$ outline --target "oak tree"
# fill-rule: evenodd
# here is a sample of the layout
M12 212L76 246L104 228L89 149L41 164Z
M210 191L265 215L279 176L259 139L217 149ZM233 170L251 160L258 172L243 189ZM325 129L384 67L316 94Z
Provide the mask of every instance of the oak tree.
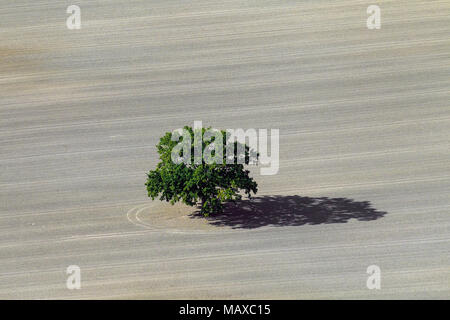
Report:
M247 145L230 138L226 131L221 130L211 133L212 128L202 128L196 129L186 126L183 131L183 135L167 132L160 140L157 146L160 160L155 169L149 172L146 184L149 197L174 204L179 201L191 206L199 205L202 214L206 216L223 212L224 202L240 200L242 196L242 191L250 198L252 193L257 194L257 183L249 176L250 172L244 168L250 163L252 159L258 158L257 152L250 149Z

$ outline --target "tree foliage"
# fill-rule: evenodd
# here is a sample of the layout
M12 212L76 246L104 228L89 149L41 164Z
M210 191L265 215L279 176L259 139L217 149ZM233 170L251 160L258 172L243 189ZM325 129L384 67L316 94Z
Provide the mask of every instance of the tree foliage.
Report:
M172 162L172 151L182 139L177 139L168 131L160 140L157 147L160 159L155 170L149 171L146 184L148 195L153 199L158 198L174 204L179 201L191 206L200 205L203 216L223 212L223 202L241 200L241 189L250 199L252 191L255 195L257 191L257 184L249 175L249 170L244 170L244 165L248 165L252 155L259 155L247 146L235 141L227 142L227 135L225 131L220 131L223 140L221 144L214 145L223 148L221 155L218 148L209 153L213 156L219 154L224 160L217 163L212 163L205 161L205 157L195 158L194 148L201 146L201 151L210 150L216 141L216 137L205 136L205 132L211 128L193 129L187 126L183 128L188 131L192 142L190 155L191 161L186 161L179 163ZM231 156L233 159L232 163L227 162L227 148L233 147ZM245 150L245 159L238 163L239 155L238 150ZM194 134L202 134L201 142L194 143ZM185 156L181 150L179 156Z

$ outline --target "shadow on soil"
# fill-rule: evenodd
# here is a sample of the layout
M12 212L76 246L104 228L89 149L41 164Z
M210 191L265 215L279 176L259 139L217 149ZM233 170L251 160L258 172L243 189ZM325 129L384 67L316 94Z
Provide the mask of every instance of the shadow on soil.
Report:
M345 223L351 219L355 219L361 221L368 221L375 220L382 217L387 213L372 208L370 202L366 201L358 202L351 199L343 198L334 198L322 197L316 198L296 196L264 196L260 197L255 197L250 200L242 200L235 203L227 203L223 213L213 216L207 218L211 225L232 227L234 229L252 229L267 226L299 226L307 224L313 225L318 224ZM198 210L189 217L194 219L199 218L205 219Z

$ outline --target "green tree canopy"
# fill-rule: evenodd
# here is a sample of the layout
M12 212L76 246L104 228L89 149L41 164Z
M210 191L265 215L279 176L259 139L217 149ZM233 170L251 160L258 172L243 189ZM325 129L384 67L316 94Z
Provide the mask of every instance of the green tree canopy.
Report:
M216 131L220 134L211 134L211 128L196 129L186 126L183 136L176 136L168 131L161 139L156 147L161 161L157 164L156 169L149 172L146 184L148 194L153 200L158 197L162 201L164 200L173 204L180 201L190 206L201 205L201 213L205 216L222 212L224 202L240 200L242 196L239 191L243 190L248 197L257 192L257 184L249 175L249 170L244 170L244 165L248 165L251 160L252 156L258 158L258 154L247 146L236 141L230 141L225 131ZM183 141L190 149L180 149ZM201 154L205 156L199 156L199 152L195 153L195 148L199 148ZM173 161L174 155L183 161ZM203 139L193 139L196 134ZM212 157L216 160L211 163Z

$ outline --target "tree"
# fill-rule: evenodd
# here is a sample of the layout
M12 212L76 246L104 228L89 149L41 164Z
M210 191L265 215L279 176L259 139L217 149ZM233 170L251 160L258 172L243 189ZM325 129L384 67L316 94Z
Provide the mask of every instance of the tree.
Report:
M248 165L252 159L258 159L258 154L247 146L237 141L229 141L226 131L218 131L212 136L210 128L192 129L192 127L184 126L183 137L168 132L161 138L157 146L158 153L161 161L157 164L156 169L149 172L146 184L148 195L153 200L158 197L162 201L164 200L173 204L180 201L190 206L200 205L203 216L223 212L223 204L227 201L234 201L242 199L241 190L250 198L252 191L255 195L257 191L257 184L249 175L249 170L244 170L244 165ZM182 142L186 148L181 149ZM211 163L213 157L216 161ZM196 153L196 149L202 151Z

